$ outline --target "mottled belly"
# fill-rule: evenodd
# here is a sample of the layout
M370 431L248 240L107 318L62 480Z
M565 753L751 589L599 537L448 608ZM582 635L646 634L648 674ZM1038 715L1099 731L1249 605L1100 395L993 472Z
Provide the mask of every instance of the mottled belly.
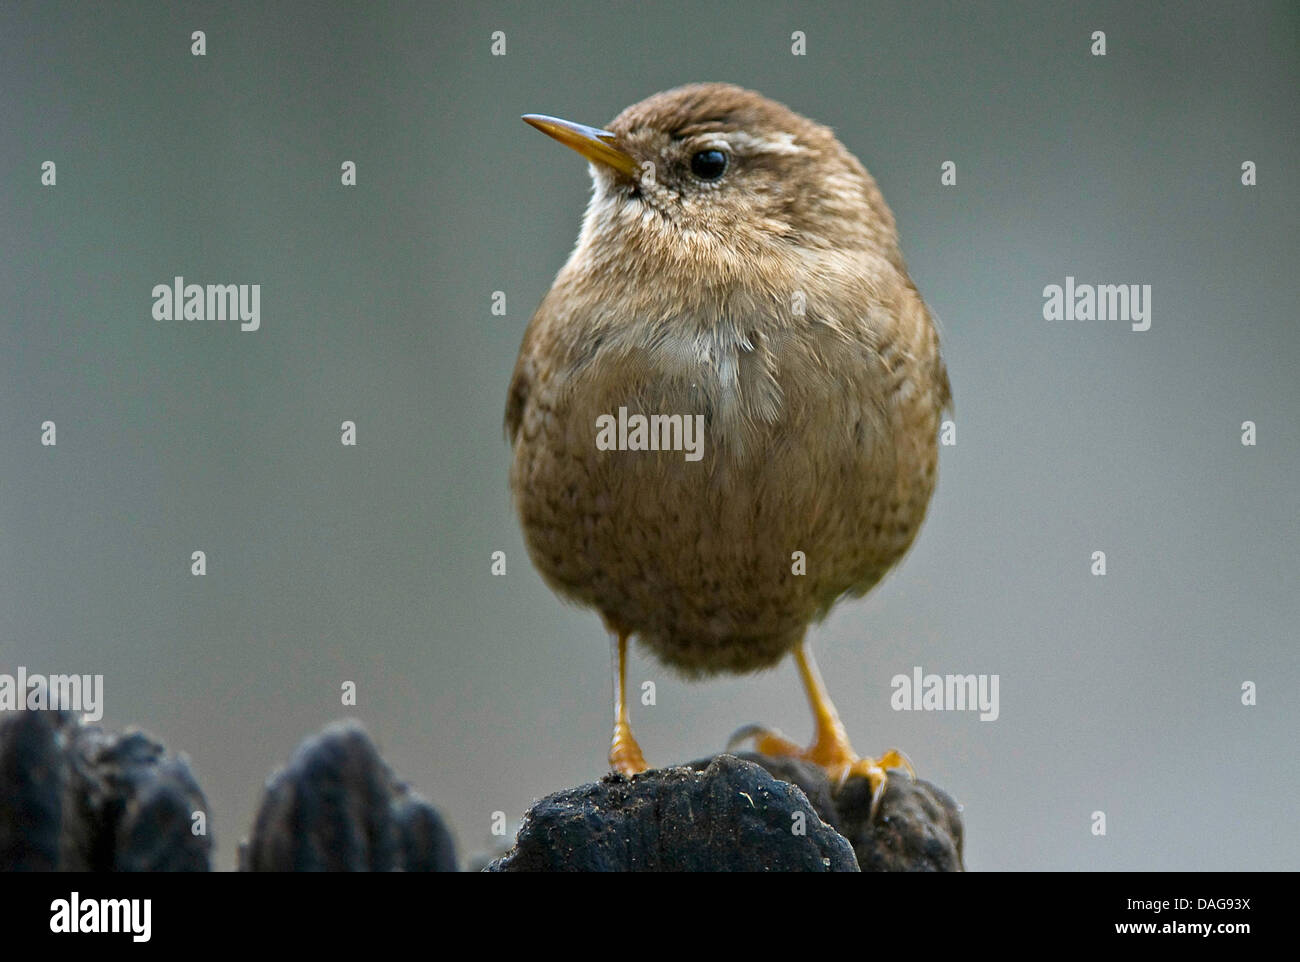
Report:
M562 401L535 394L515 446L511 480L530 555L547 582L567 597L600 610L611 629L632 633L665 662L687 674L749 671L771 666L800 641L809 622L822 616L841 595L867 592L907 550L919 527L933 487L935 459L934 428L929 425L928 444L905 443L908 411L864 407L847 392L828 391L821 397L792 397L780 421L758 426L743 446L720 435L716 410L671 410L671 400L648 388L640 392L567 392ZM621 406L634 413L702 414L706 419L703 449L698 461L677 450L601 450L597 444L597 419Z

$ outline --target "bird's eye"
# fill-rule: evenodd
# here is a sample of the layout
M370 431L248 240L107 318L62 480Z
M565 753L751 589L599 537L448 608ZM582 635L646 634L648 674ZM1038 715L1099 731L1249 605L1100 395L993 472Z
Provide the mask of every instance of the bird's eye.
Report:
M716 180L721 177L728 167L728 156L722 151L715 149L708 149L696 152L691 158L690 165L693 174L703 180L710 181Z

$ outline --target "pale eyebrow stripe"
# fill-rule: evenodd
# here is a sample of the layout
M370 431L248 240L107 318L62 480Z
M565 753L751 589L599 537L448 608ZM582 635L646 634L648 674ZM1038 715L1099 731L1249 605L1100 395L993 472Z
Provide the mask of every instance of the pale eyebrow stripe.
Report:
M781 132L767 138L757 138L740 130L718 138L719 144L731 147L736 153L760 153L786 155L793 155L807 152L807 148L797 143L793 134Z

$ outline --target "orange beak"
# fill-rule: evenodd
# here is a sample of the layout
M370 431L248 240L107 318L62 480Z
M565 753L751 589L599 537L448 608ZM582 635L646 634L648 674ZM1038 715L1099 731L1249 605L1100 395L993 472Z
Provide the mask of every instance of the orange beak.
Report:
M529 114L522 117L525 122L574 150L592 162L605 165L635 180L639 178L639 166L635 159L619 146L617 135L608 131L544 115Z

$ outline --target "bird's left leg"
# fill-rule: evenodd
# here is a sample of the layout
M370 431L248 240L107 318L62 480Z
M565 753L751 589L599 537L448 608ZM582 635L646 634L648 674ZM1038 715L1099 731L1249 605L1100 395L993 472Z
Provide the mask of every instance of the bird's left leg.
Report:
M839 786L851 776L867 777L872 793L872 810L873 814L883 792L889 768L902 768L914 779L915 774L909 760L899 751L893 748L878 759L859 757L852 747L816 664L809 642L805 639L794 655L814 717L815 733L813 744L804 749L772 729L757 725L746 726L735 733L728 742L729 749L753 737L756 749L761 754L783 757L796 757L812 762L825 769L833 784Z
M628 634L620 630L614 633L612 648L612 667L614 691L615 723L609 758L611 769L628 776L645 771L648 767L640 748L632 733L625 695L626 666Z

